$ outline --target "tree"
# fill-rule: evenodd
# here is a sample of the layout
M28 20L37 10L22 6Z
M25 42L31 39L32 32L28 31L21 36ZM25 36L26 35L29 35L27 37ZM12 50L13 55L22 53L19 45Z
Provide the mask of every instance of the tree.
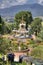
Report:
M15 20L16 24L15 22L17 30L19 27L20 26L18 26L22 19L23 16L23 19L26 23L26 30L28 28L28 24L31 24L32 20L33 20L31 12L27 11L22 11L18 13L15 15Z
M0 25L2 22L2 17L0 15Z
M5 34L6 32L6 25L4 21L2 23L2 34Z
M2 24L0 24L0 33L1 35L2 28Z
M2 33L2 17L0 15L0 33Z
M41 24L42 20L39 18L35 18L33 22L31 24L31 32L34 33L35 32L37 36L37 33L39 33L41 29Z
M11 32L14 28L14 23L9 23L7 21L5 27L6 25L6 31L7 33L11 33Z
M5 31L5 23L1 16L0 17L0 32L2 35Z
M39 39L40 37L43 42L43 28L42 26L40 33L38 35Z

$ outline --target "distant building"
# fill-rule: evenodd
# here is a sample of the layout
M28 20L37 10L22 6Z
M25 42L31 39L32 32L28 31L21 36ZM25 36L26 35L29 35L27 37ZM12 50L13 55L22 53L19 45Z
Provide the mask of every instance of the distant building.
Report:
M14 17L12 17L6 16L8 17L3 18L5 17L1 17L7 22L14 22Z

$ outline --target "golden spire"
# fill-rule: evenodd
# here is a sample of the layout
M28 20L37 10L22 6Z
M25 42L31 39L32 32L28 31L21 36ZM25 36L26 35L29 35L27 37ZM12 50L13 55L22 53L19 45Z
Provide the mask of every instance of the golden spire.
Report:
M24 19L23 21L23 15L22 18L21 23L25 23Z

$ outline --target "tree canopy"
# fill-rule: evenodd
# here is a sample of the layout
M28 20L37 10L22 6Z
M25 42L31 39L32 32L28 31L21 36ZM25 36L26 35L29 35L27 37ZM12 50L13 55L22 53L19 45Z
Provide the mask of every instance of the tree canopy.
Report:
M0 34L3 34L10 33L14 27L14 23L9 23L4 21L6 20L2 20L4 19L0 16Z
M31 24L31 31L32 33L36 32L36 36L38 32L39 33L41 29L41 25L42 27L41 22L43 21L39 18L35 18Z
M2 22L2 17L0 15L0 25Z
M28 28L28 24L31 24L32 20L33 20L31 12L27 11L22 11L18 13L15 15L15 16L16 28L18 29L19 26L18 26L22 19L23 16L23 19L26 23L26 30Z

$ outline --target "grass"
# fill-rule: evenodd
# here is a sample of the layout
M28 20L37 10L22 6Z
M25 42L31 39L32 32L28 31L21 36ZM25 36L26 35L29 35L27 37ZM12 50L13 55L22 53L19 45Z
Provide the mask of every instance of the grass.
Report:
M0 54L0 58L2 58L2 54Z
M22 62L22 63L15 63L14 61L12 64L10 62L7 62L6 63L2 61L0 62L0 65L27 65L27 63L26 62ZM28 64L28 65L30 65Z
M43 60L43 45L36 45L33 49L32 53L31 54L34 58L38 58Z

